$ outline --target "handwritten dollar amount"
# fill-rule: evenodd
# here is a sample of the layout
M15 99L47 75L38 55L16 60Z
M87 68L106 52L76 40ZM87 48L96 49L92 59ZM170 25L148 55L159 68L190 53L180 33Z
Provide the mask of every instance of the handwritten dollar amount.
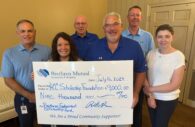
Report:
M111 91L115 91L128 90L129 88L129 86L115 85L106 85L105 89Z

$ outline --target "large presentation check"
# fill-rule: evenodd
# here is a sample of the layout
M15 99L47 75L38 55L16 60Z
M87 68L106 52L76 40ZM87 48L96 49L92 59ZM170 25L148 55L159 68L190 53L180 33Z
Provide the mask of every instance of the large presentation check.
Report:
M37 113L38 119L38 123L43 124L71 125L113 125L132 124L133 118L132 99L133 101L133 61L94 61L90 62L82 61L76 62L33 62L34 80L35 84L36 102Z

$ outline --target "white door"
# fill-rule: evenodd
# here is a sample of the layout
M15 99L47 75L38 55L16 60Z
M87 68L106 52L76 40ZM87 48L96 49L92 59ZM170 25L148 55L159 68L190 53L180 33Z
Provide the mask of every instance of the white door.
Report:
M187 75L188 73L192 73L192 69L189 68L190 62L190 57L192 46L193 39L193 35L195 20L195 3L190 3L186 4L187 3L183 4L161 5L154 4L156 5L151 5L149 8L150 12L149 25L149 30L154 36L155 34L156 27L162 24L169 24L173 26L174 27L175 35L175 39L173 43L173 46L183 52L186 58L186 62L187 68L183 82L181 88L181 92L179 100L185 103L186 103L186 100L189 100L189 90L190 85L187 81ZM194 90L194 96L195 94L195 88ZM195 102L195 98L193 101Z
M190 61L189 59L190 64L189 64L187 76L186 81L186 87L184 97L184 103L190 106L195 107L195 54L194 56L195 52L195 24L194 26L194 30L192 44L192 48L190 56Z

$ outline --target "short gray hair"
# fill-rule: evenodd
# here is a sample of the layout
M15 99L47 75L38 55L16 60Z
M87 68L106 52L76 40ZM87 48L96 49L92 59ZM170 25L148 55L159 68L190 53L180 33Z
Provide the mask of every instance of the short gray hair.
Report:
M16 25L17 28L20 24L24 23L28 23L31 24L34 29L34 25L33 22L27 19L22 19L18 21Z
M105 24L106 18L109 16L113 16L117 17L120 24L122 24L122 22L120 14L116 12L111 12L107 14L106 14L103 20L103 27Z

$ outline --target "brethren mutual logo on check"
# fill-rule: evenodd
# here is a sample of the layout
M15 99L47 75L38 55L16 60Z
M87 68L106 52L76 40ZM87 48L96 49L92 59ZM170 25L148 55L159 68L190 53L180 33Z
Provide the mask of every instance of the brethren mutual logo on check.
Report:
M68 125L115 125L132 124L133 118L133 111L131 107L133 98L133 61L101 61L93 62L80 61L76 62L33 62L34 79L35 85L36 101L38 121L39 124L45 124Z

